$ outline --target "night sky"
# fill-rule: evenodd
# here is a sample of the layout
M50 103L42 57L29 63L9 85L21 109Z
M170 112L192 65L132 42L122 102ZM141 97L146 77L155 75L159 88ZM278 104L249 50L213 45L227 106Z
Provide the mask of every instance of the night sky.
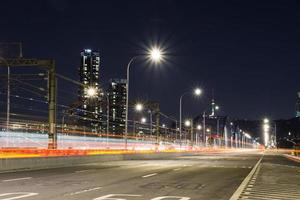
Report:
M185 115L193 116L209 108L209 101L214 89L215 98L221 109L220 114L241 118L260 119L266 116L274 119L281 118L292 118L295 114L296 93L299 89L300 66L300 3L296 1L191 1L154 0L132 1L111 0L103 1L70 1L65 0L21 1L1 1L0 24L0 42L23 41L24 57L51 58L56 59L58 73L78 80L78 67L80 63L80 51L85 48L89 48L99 51L101 56L101 79L104 86L110 78L125 78L127 63L132 56L144 53L146 47L152 44L160 44L166 53L166 62L156 66L150 65L142 60L135 62L131 71L131 83L130 98L148 99L160 101L162 113L178 117L179 95L195 86L201 86L204 91L204 96L197 100L191 96L185 97L183 108ZM71 85L59 83L59 91L67 91L75 95L68 100L58 100L66 104L76 99L76 87Z

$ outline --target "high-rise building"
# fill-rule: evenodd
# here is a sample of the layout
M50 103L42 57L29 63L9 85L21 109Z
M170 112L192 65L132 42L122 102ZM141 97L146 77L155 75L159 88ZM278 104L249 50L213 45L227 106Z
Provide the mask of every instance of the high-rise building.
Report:
M111 79L109 82L108 94L109 100L109 132L112 134L123 134L125 130L125 125L126 105L126 79Z
M90 128L94 132L98 132L103 129L102 120L103 116L103 112L101 104L101 100L99 84L100 82L99 76L100 58L99 53L88 49L86 49L81 52L81 63L79 71L80 81L83 85L83 86L79 88L79 98L81 114L81 120L84 125ZM91 94L91 91L94 91L93 94Z
M298 92L297 95L296 109L296 117L300 117L300 92Z

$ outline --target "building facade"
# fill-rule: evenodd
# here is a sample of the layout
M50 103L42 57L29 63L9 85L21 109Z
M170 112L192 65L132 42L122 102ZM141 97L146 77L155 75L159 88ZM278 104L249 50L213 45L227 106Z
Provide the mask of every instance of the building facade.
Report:
M296 109L296 117L300 117L300 92L298 92L297 95Z
M125 130L125 125L126 105L126 80L124 79L111 79L109 82L109 87L107 92L109 101L108 103L109 113L109 133L113 134L120 135L124 134Z
M98 52L93 51L89 49L86 49L81 52L81 62L79 71L80 82L84 85L79 88L80 116L81 116L80 120L82 125L86 126L88 128L93 132L101 132L103 129L103 112L101 104L100 85L100 57ZM92 96L88 90L91 90L95 91Z

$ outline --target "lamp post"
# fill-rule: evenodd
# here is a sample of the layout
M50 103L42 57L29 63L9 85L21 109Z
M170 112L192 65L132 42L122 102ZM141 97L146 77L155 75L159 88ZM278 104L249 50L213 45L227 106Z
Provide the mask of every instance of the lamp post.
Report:
M202 129L202 126L199 124L198 123L197 127L196 127L198 131L197 130L196 137L196 145L199 146L199 134Z
M263 124L264 138L264 143L267 148L269 141L269 131L270 127L269 120L270 119L266 118L263 120Z
M191 140L192 142L193 128L193 120L189 119L187 120L185 120L184 124L187 128L190 127L191 127ZM185 139L184 137L185 140L186 145L187 143L187 134L185 134Z
M130 73L130 67L133 62L139 57L142 57L140 56L135 56L133 57L132 57L127 65L127 69L126 94L126 107L125 124L125 149L127 149L128 128L128 119L129 109L128 111L129 103L129 91ZM158 48L152 48L148 53L148 55L149 59L155 62L158 62L163 59L163 52Z
M109 111L110 107L109 102L109 93L108 93L104 96L106 96L107 104L107 114L106 112L107 116L107 120L106 135L106 141L108 147L108 142L109 128L110 113Z
M190 93L190 91L184 93L180 96L180 100L179 115L179 128L180 136L179 134L180 140L180 145L181 147L182 139L182 98L186 95ZM199 88L195 88L194 91L194 95L199 96L202 94L202 90Z

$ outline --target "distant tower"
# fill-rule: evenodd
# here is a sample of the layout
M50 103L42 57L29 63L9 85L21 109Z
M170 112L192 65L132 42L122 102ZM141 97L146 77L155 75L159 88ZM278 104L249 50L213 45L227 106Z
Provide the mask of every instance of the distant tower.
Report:
M296 117L300 117L300 92L298 92L297 95L296 109Z
M126 105L126 79L111 79L109 82L108 94L109 96L109 124L109 132L113 134L123 134L125 130L125 125Z
M212 94L211 107L211 115L209 116L214 117L215 115L215 109L216 107L214 97L214 90L212 90Z
M99 75L100 57L98 52L95 52L89 49L86 49L81 52L81 63L79 71L80 82L84 85L79 88L79 99L80 103L81 115L83 118L83 122L85 126L92 129L93 132L97 132L102 129L102 113L100 93L99 83L100 83ZM97 91L95 96L91 97L88 96L88 88L93 88Z

